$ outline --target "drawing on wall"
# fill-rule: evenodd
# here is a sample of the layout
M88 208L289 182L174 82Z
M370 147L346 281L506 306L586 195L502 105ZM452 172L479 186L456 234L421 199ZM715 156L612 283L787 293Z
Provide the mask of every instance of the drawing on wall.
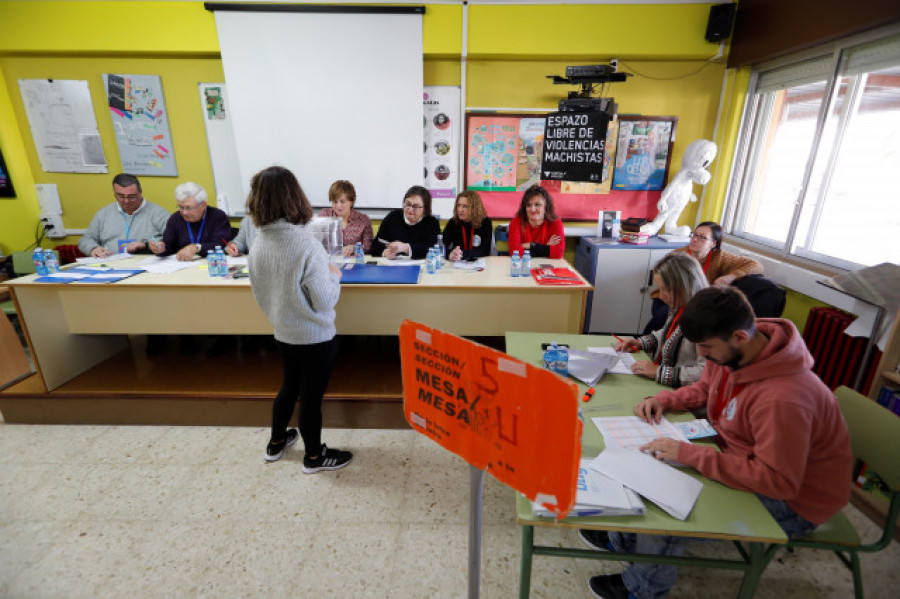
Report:
M601 183L565 181L561 182L561 193L566 194L609 194L612 182L611 171L610 167L616 152L618 136L618 121L609 121L607 128L606 140L601 178Z
M206 109L207 119L212 120L224 120L226 117L222 87L209 87L203 90L206 103Z
M425 86L423 104L424 162L424 185L435 199L444 198L455 199L458 183L458 160L459 150L457 141L459 126L457 122L460 109L460 88L451 86Z
M618 142L613 180L613 190L661 190L665 184L671 153L671 147L674 140L677 117L658 117L630 116L620 118Z
M83 80L20 79L18 83L33 139L42 168L46 172L87 173L108 173L107 164L91 100L88 82Z
M466 188L481 191L510 191L523 190L540 181L541 156L546 118L542 116L505 114L501 115L471 115L467 115L466 157Z
M122 162L123 171L131 174L149 176L177 176L177 168L160 77L149 75L135 75L103 74L104 87Z

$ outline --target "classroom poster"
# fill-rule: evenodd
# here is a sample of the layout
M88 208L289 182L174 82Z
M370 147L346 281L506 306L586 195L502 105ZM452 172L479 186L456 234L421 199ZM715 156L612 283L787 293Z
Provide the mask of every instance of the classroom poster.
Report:
M470 116L468 120L467 137L466 188L479 191L515 191L518 148L519 117L511 116Z
M601 179L600 183L566 181L562 181L560 192L563 194L609 194L611 189L612 180L611 171L611 165L616 152L618 137L618 121L612 121L608 123Z
M543 144L543 151L541 167L541 179L546 180L600 183L602 172L607 130L611 115L604 112L594 111L592 112L558 112L548 114Z
M426 86L424 90L423 105L424 149L424 185L435 199L447 198L456 199L458 184L459 140L460 88L451 86Z
M20 79L18 83L35 146L42 168L46 172L87 173L108 173L107 163L97 125L87 80L76 80Z
M146 176L177 176L174 151L160 77L149 75L135 75L103 74L103 82L107 97L107 103L112 120L124 172Z
M500 481L544 505L560 517L564 517L574 504L581 451L581 423L579 419L577 385L548 371L513 358L506 354L454 335L407 320L399 327L405 416L414 430L430 438L478 469L486 470Z
M676 117L620 117L618 144L612 188L618 190L660 190L664 187L674 135Z

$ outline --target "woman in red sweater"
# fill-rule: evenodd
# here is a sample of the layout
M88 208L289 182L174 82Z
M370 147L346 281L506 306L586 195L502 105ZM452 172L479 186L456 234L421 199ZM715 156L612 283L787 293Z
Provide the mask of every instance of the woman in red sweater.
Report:
M516 250L521 254L528 248L533 257L547 257L557 259L562 258L565 246L565 241L562 221L556 216L552 197L546 190L537 184L525 190L517 213L509 225L508 242L510 254Z

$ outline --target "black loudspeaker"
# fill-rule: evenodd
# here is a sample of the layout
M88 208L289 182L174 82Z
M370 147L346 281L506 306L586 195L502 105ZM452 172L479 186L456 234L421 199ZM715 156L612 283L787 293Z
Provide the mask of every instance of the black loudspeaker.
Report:
M717 4L710 7L708 22L705 37L706 41L711 42L720 42L730 37L735 15L737 5L734 3L728 3L724 4Z

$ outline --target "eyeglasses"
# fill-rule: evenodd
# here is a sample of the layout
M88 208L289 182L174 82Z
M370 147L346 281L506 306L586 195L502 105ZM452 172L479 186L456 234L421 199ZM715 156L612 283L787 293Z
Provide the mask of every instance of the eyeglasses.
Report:
M696 233L690 233L690 238L694 239L698 239L702 241L711 241L711 238L700 235Z
M119 200L125 200L132 201L137 200L141 198L141 194L123 194L115 193L115 197Z
M424 205L419 205L413 204L409 202L404 201L403 205L404 209L409 209L415 211L423 210L424 209Z

